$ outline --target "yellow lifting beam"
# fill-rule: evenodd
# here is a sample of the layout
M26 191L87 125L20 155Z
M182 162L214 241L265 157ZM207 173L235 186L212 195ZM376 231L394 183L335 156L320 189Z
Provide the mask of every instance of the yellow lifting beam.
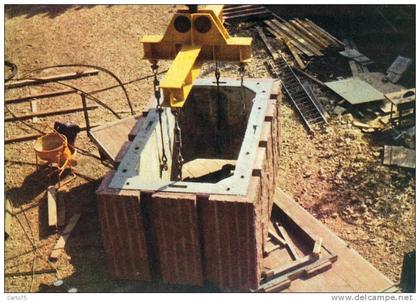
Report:
M144 51L144 59L148 59L152 62L159 60L175 60L167 73L160 86L162 88L164 97L162 105L167 107L178 108L182 107L186 100L195 80L199 75L203 60L218 61L230 61L244 63L248 63L251 59L252 54L251 49L252 38L244 37L231 37L223 25L223 15L222 13L223 5L210 5L191 13L189 10L178 10L174 15L164 35L158 35L144 36L141 41Z

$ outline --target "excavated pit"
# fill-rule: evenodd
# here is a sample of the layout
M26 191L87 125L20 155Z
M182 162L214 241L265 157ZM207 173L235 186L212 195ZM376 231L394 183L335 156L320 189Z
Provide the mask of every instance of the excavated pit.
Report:
M175 180L177 151L174 142L175 119L170 109L164 109L161 115L161 125L158 112L152 107L139 121L136 133L117 169L107 174L97 192L97 202L109 273L112 278L149 281L156 278L165 283L197 285L201 286L208 282L221 289L230 289L246 291L260 287L264 261L263 253L267 238L280 152L280 132L279 103L282 98L279 83L272 79L258 79L246 80L243 88L238 80L222 80L220 84L220 97L217 96L216 84L212 80L200 79L195 82L194 87L179 117L183 145L182 150L185 161L181 180ZM160 170L163 149L168 159L168 170Z
M180 115L180 126L183 137L182 152L185 163L183 170L183 180L193 182L203 182L216 183L221 180L232 175L241 147L255 96L255 92L246 87L235 87L223 86L219 88L219 94L215 86L200 86L192 89L191 93Z
M182 137L182 153L184 160L182 171L182 180L177 180L178 171L177 150L174 144L174 133L175 121L174 116L169 108L164 109L161 116L162 122L163 141L161 135L159 117L155 109L150 110L143 124L142 130L136 138L122 161L110 186L117 189L130 189L196 193L245 194L252 171L250 163L254 161L257 152L258 142L271 89L272 81L258 80L247 80L242 87L239 80L222 80L219 87L219 97L215 81L208 79L199 79L196 83L179 115L179 121ZM163 149L167 158L168 170L162 170L162 159Z

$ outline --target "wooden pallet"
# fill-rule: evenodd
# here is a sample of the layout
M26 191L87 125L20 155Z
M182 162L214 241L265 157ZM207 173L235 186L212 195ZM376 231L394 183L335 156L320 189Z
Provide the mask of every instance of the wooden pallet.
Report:
M89 137L92 141L98 148L102 158L105 159L110 160L113 164L117 164L119 158L120 150L126 150L122 147L126 145L131 138L130 134L141 125L142 119L142 115L139 116L131 116L93 128L89 133Z
M324 239L322 244L326 246L337 255L337 260L330 269L322 273L309 278L296 279L286 288L282 290L286 292L395 292L399 289L386 277L361 256L346 243L304 209L294 200L280 189L277 189L274 198L275 201L274 206L279 208L285 213L306 232Z

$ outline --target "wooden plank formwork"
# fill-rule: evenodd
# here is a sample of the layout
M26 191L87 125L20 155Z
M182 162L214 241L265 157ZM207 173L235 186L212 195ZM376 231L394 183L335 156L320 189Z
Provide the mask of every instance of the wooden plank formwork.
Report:
M280 82L275 82L270 93L263 129L260 139L257 158L253 164L253 172L248 187L248 192L245 196L164 192L141 192L137 190L116 190L108 187L115 171L111 171L104 179L97 193L98 210L109 273L114 279L125 279L150 280L155 276L165 283L199 285L209 282L221 289L246 291L258 289L263 267L263 256L264 246L267 236L275 186L278 157L280 153L280 132L279 103L281 99Z
M316 238L321 236L323 245L327 245L329 249L337 255L337 261L332 265L331 269L310 278L297 279L292 282L286 291L293 292L383 292L387 291L394 292L398 290L392 282L362 257L344 241L340 238L303 208L294 200L280 189L276 189L275 196L275 206L279 208L299 226L305 232Z
M104 178L101 185L96 192L98 211L102 233L102 238L105 251L107 264L109 275L112 279L122 279L150 281L151 277L146 240L146 235L143 216L141 215L140 192L114 189L108 187L115 171L111 170Z

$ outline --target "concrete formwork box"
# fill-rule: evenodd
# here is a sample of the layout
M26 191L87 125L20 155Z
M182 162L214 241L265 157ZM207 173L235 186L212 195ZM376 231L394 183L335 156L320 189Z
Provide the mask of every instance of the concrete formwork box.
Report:
M155 278L167 283L201 285L208 282L222 289L241 290L247 291L258 288L261 277L264 243L268 233L268 223L270 217L280 148L279 105L281 98L279 83L271 79L259 79L245 80L243 87L238 80L222 79L218 96L215 82L210 79L201 79L196 81L188 99L179 116L179 123L182 135L182 153L185 161L182 170L182 180L176 181L177 167L174 146L174 134L175 119L169 108L162 112L162 130L156 109L150 109L139 121L139 130L128 147L117 169L106 176L97 192L97 199L103 239L110 276L117 279L128 279L151 280ZM163 146L168 159L168 168L165 172L160 169L162 154L161 129L163 134Z

